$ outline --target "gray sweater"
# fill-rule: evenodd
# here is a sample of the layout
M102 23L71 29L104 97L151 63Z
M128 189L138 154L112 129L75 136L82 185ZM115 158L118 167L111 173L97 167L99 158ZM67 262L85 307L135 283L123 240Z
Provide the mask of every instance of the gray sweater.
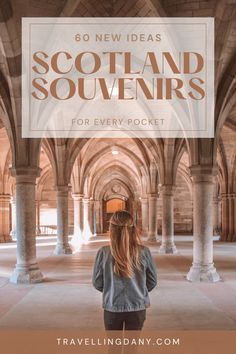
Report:
M141 270L136 270L132 278L121 277L115 274L113 270L114 264L114 260L111 254L110 246L104 246L98 250L93 271L93 286L98 290L103 293L103 308L108 311L115 312L125 312L142 310L150 306L150 302L148 293L157 285L157 278L156 267L152 258L150 251L147 247L142 246L141 251Z

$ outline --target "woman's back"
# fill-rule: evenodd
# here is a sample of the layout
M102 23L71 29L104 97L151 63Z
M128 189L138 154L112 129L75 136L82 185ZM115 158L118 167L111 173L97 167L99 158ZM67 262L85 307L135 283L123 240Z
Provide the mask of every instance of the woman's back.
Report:
M157 280L156 267L154 263L150 252L148 248L142 245L138 231L133 222L133 219L130 213L126 211L115 212L110 221L110 245L100 248L97 253L93 273L93 284L95 288L103 293L103 303L105 328L109 330L120 330L124 328L131 330L141 330L146 316L146 309L150 304L148 292L152 290L157 284Z
M112 255L110 246L104 246L98 251L95 263L93 275L93 284L95 288L103 293L103 308L109 311L115 312L132 311L142 310L150 306L148 292L152 290L157 284L156 268L153 262L149 249L144 246L140 246L140 269L136 269L131 278L117 275L114 271L114 259Z

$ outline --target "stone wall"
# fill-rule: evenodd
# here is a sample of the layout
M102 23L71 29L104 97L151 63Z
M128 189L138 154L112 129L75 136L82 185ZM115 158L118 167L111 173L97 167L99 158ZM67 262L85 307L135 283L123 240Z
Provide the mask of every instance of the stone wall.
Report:
M174 234L192 234L193 230L192 231L193 217L193 208L192 197L189 190L187 183L180 173L177 173L176 185L176 189L174 195ZM162 198L160 192L160 196L158 199L158 234L161 235L162 215Z

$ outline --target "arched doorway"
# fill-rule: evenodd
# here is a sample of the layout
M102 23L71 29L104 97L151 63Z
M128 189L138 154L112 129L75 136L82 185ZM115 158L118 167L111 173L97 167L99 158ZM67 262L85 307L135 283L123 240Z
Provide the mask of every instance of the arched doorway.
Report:
M103 222L104 232L108 232L109 228L109 221L113 213L120 210L124 210L127 209L127 200L123 200L125 199L115 197L111 199L103 201Z

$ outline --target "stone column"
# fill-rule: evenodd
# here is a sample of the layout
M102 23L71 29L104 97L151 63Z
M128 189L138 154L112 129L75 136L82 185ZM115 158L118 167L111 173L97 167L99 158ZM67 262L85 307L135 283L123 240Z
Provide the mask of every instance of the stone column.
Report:
M148 203L148 199L146 198L142 198L141 201L141 206L142 222L142 232L143 236L147 236L148 234L148 224L149 216Z
M104 229L103 231L104 227L104 203L102 199L100 202L100 221L101 233L103 233Z
M82 241L83 223L83 194L73 193L72 196L74 204L74 232L72 240L72 244L81 244L83 240Z
M94 223L94 200L90 198L89 201L89 225L91 232L91 236L93 236L95 232Z
M222 201L221 194L218 199L219 201L219 223L218 221L219 227L220 238L221 240L222 228Z
M90 218L89 205L90 201L89 198L84 198L83 201L83 226L84 224L83 233L83 237L86 241L87 240L92 236L92 232L90 226L90 221L89 216Z
M55 255L68 254L72 254L72 250L69 244L68 239L68 186L58 186L57 189L57 244L55 249L54 252Z
M38 266L36 256L36 239L35 235L36 223L35 196L35 191L36 179L39 175L39 168L22 168L12 169L12 174L16 179L16 223L17 245L17 263L14 271L11 277L10 281L14 283L35 283L43 281L43 276Z
M232 215L233 229L233 240L235 243L236 239L236 195L234 192L233 196L233 200L234 206L233 210L234 210Z
M234 201L234 212L233 216L234 230L234 241L236 241L236 194L235 192L233 197Z
M94 210L96 217L96 234L101 234L102 230L102 224L101 217L102 219L101 208L101 201L97 200L95 200L94 205Z
M195 166L190 169L193 180L193 227L194 231L193 240L193 263L191 269L187 275L187 279L192 282L197 281L216 282L220 280L220 278L214 266L213 259L213 217L212 213L213 203L213 175L215 171L212 167L202 166Z
M234 194L230 194L229 197L229 230L228 241L233 242L235 241L235 227L234 229L235 223L235 218L234 220L235 214L235 196Z
M155 194L150 194L148 199L149 203L149 226L148 237L148 241L152 242L156 242L157 240L157 195Z
M40 201L38 200L36 200L36 235L40 235L41 234L40 223Z
M236 227L235 223L236 209L236 194L222 193L221 197L222 203L222 211L221 213L222 217L222 221L221 219L222 224L221 241L225 241L232 242L236 240Z
M228 194L224 193L221 194L222 206L222 228L221 237L221 241L226 241L228 240L229 230L229 203Z
M219 210L219 201L218 197L214 197L213 200L213 235L219 235L220 230L219 221L220 223Z
M11 208L11 229L10 234L12 241L16 241L16 200L15 196L11 196L10 200Z
M1 196L0 194L0 242L8 242L12 241L10 234L10 195L6 194L2 194Z
M161 189L162 197L162 243L160 247L159 252L165 254L173 254L177 253L177 250L174 241L174 207L173 202L174 186L172 185L162 185Z

